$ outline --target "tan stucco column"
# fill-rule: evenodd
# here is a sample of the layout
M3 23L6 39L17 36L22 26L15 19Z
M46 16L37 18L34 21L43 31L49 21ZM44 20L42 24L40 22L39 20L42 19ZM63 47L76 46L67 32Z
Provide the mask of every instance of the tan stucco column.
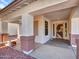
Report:
M77 46L76 39L79 39L79 10L78 12L79 8L79 7L75 8L74 8L72 13L71 22L70 21L71 25L71 44L74 48L75 47Z
M21 23L20 27L21 28L20 32L21 30L20 34L21 44L21 48L24 53L28 54L33 51L34 47L34 42L35 44L34 39L34 34L33 30L34 32L33 27L33 16L32 16L28 14L24 15L22 15L22 19L21 21L22 25Z
M75 7L77 8L74 8L72 13L71 22L70 21L71 25L71 34L70 32L71 36L71 43L72 47L73 47L77 48L77 52L76 56L77 54L77 59L79 59L79 7Z
M0 20L0 42L2 42L2 22Z
M2 22L1 29L2 27L2 38L3 42L8 41L8 23L6 22Z

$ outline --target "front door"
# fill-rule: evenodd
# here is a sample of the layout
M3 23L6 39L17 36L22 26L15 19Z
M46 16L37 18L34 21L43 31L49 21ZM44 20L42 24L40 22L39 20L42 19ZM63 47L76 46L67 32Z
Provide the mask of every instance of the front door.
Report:
M56 38L58 38L63 39L64 35L64 28L63 23L59 24L56 24Z
M68 39L68 29L67 22L54 22L53 25L52 29L53 27L53 38L57 38L64 39Z

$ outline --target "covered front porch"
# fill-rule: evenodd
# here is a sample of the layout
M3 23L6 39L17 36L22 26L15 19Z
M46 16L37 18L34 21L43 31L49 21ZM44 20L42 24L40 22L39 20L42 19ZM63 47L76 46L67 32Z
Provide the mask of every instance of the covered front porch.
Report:
M1 27L0 33L1 32L0 36L1 48L3 48L3 46L8 46L15 50L21 51L22 53L30 55L38 59L47 59L45 58L50 59L48 58L53 59L76 59L76 55L77 57L77 59L79 58L78 55L79 53L77 50L79 50L78 45L79 45L77 39L79 39L79 19L78 21L79 16L78 13L79 13L78 9L79 11L79 6L76 6L76 2L72 3L71 2L71 1L64 2L54 5L51 4L51 7L50 4L46 2L48 1L44 1L46 5L43 6L42 9L37 7L37 10L34 6L34 5L37 6L41 4L39 3L41 2L37 1L37 4L31 4L30 6L34 7L33 8L29 7L25 7L24 9L19 10L19 13L18 11L8 15L4 17L2 17L0 25ZM62 5L67 5L65 8L62 8ZM76 50L78 53L75 53ZM32 9L35 8L35 10ZM4 13L7 14L7 12ZM67 4L65 3L68 3L68 5ZM49 2L51 2L50 0ZM2 53L4 53L3 51ZM72 5L73 4L75 5ZM46 6L48 7L45 7ZM46 8L43 8L44 7Z

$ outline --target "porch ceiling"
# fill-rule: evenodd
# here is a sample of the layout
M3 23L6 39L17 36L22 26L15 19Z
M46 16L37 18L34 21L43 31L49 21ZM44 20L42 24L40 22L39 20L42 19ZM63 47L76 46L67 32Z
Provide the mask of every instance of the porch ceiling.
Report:
M5 20L3 21L10 23L14 23L21 24L21 18L23 17L19 16L11 19Z
M70 9L65 9L57 11L44 14L44 16L50 20L67 20L71 12L72 8L68 8Z
M58 4L45 8L35 11L30 13L31 14L35 16L37 15L41 15L47 13L57 11L59 10L71 8L79 5L79 0L66 0L68 1Z

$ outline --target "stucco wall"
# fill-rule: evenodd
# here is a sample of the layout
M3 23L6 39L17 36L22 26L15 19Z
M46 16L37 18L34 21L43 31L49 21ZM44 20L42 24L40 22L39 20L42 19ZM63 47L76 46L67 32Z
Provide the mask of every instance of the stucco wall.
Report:
M38 35L36 35L35 41L39 43L45 44L43 43L45 43L52 38L51 35L51 31L52 33L51 28L51 24L50 20L49 20L46 18L42 16L38 16L36 17L38 21ZM45 20L48 21L48 35L45 36Z
M2 22L2 33L8 33L8 23L6 22Z
M36 35L37 37L38 33L38 21L34 21L34 35Z
M5 22L0 21L0 34L4 33L8 33L8 24L9 23Z
M17 30L19 25L17 24L12 23L8 23L8 34L11 35L16 35L18 31Z
M71 26L72 24L71 29L71 33L74 34L79 34L79 17L77 18L73 18L71 22Z
M74 12L75 11L71 20L71 33L74 34L79 34L79 7L75 8Z
M33 16L32 16L28 14L24 15L22 15L22 20L21 21L22 23L20 27L20 32L21 30L20 35L23 36L33 36L34 35L33 24L34 26L33 21Z

